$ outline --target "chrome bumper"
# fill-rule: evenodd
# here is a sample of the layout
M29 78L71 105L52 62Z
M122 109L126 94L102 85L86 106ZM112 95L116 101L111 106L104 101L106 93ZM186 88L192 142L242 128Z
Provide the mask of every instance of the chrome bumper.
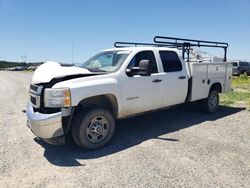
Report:
M28 102L26 110L27 120L27 125L37 137L46 139L47 138L51 138L58 137L64 135L64 133L62 125L62 112L55 113L51 114L44 114L36 112L34 112L31 102Z

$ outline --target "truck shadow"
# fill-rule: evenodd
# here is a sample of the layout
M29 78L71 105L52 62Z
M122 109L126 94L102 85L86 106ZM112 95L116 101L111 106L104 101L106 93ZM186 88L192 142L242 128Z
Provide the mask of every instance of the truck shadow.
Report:
M150 139L159 139L164 140L168 142L177 142L180 140L173 138L169 137L165 138L160 138L159 136L163 135L193 126L196 126L200 123L207 121L214 121L221 118L234 114L244 109L245 108L240 108L220 106L219 111L215 114L205 114L197 110L194 106L194 104L190 105L183 104L169 109L146 114L139 116L123 120L118 120L115 133L113 138L110 144L103 148L99 150L93 151L84 151L80 149L74 144L73 140L70 136L65 140L67 141L66 145L60 146L56 146L50 145L42 141L35 138L35 141L39 144L45 149L44 156L49 162L55 165L60 166L68 167L73 166L84 166L84 164L80 164L76 159L93 159L102 157L114 154L120 151L130 148Z

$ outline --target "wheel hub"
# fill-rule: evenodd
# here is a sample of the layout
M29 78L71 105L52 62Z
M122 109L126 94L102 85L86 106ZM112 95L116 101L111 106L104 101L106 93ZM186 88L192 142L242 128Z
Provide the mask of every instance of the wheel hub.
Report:
M107 136L109 129L109 124L107 118L103 116L96 116L90 120L89 125L86 130L87 137L89 141L93 143L97 143L101 141Z
M103 129L101 124L98 122L94 122L96 123L92 124L91 128L89 129L91 129L91 133L97 134L101 133Z
M217 102L216 96L213 96L212 99L211 104L212 102L213 107L215 107Z
M217 95L212 95L214 96L211 96L209 105L211 109L215 109L217 105L218 101L217 97L215 96Z

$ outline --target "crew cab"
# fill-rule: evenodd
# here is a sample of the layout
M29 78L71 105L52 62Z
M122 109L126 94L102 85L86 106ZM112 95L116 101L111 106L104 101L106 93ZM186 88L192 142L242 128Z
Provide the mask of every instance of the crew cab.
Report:
M233 75L238 76L242 74L246 75L246 76L250 75L250 62L242 61L234 61L233 64Z
M151 111L173 106L178 104L196 101L202 104L205 112L212 113L217 112L219 101L219 93L231 91L231 86L232 64L226 62L226 55L227 43L214 42L155 36L153 44L120 42L115 43L115 48L104 50L98 53L84 63L71 67L64 67L56 62L47 62L38 67L34 73L30 87L30 100L27 105L27 125L36 136L51 144L63 144L65 141L65 135L72 134L74 140L77 145L84 149L97 149L103 147L110 141L115 130L115 125L116 119L121 119ZM189 52L191 47L197 46L201 47L206 46L223 48L225 52L224 62L215 62L190 61Z

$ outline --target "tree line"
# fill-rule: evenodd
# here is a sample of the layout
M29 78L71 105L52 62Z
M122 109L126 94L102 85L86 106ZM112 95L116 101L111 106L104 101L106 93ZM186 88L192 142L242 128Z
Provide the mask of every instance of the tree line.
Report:
M0 62L0 68L10 68L20 66L34 66L42 64L43 62L32 63L18 62L1 61Z

